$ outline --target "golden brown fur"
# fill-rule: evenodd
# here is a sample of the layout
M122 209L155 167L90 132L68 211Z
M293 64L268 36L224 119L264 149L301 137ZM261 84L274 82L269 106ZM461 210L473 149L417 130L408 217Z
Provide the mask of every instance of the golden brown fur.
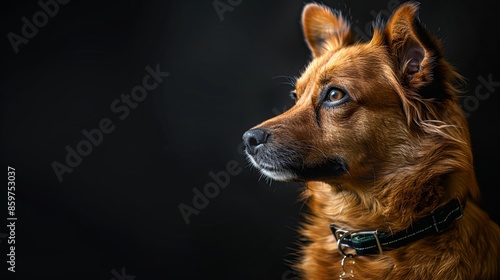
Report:
M332 223L349 230L376 230L384 232L396 232L406 229L415 221L428 215L435 208L454 198L466 201L463 217L455 222L444 232L427 237L393 250L387 250L380 255L356 256L354 265L349 265L357 279L500 279L500 228L477 206L480 194L475 177L467 122L457 103L458 91L455 85L462 79L444 59L439 41L425 30L418 20L418 4L409 2L400 6L386 23L378 22L370 42L355 42L348 23L342 16L321 5L309 4L304 8L302 19L305 37L314 57L296 83L297 102L290 110L255 127L260 132L244 136L250 161L266 175L277 180L306 182L307 187L303 195L309 206L310 212L301 232L309 241L301 250L301 261L296 266L304 279L338 279L342 271L340 254L330 228ZM340 159L345 171L337 174L315 176L320 167L333 158ZM334 105L337 100L320 100L321 92L327 90L329 95L331 85L346 91L350 100Z

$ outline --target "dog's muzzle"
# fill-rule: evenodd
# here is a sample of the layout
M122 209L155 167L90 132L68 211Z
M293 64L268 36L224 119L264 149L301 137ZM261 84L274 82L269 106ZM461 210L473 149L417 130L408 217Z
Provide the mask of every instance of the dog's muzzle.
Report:
M339 176L346 173L348 169L345 161L341 158L336 156L331 158L322 158L322 161L311 163L305 162L306 155L310 152L310 144L299 141L280 141L277 137L272 135L266 128L253 128L243 134L243 139L246 149L246 153L250 162L263 174L268 177L280 181L298 181L321 180Z
M266 129L259 128L249 130L243 134L243 139L246 149L246 153L249 160L255 168L256 167L264 176L280 181L292 181L297 179L297 176L291 167L286 164L287 163L292 162L295 157L290 151L286 152L275 143L270 143L270 134Z

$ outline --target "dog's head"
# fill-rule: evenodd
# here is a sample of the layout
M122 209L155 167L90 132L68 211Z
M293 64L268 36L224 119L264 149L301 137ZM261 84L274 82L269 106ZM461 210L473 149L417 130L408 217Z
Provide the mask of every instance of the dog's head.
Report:
M338 184L356 181L360 184L373 183L374 178L385 177L392 173L409 172L413 169L423 172L433 164L436 172L445 173L458 166L471 164L470 154L457 156L463 162L451 162L453 155L443 154L449 149L448 145L465 145L464 151L468 150L468 137L465 120L456 103L456 90L452 83L460 77L443 58L440 42L427 31L419 21L417 4L409 2L401 5L388 20L378 19L374 22L374 34L369 42L357 42L347 20L338 12L334 12L323 6L315 4L307 4L303 11L302 22L305 38L314 58L296 82L296 103L292 108L280 115L266 121L244 133L243 137L248 157L252 164L268 177L282 181L322 181Z

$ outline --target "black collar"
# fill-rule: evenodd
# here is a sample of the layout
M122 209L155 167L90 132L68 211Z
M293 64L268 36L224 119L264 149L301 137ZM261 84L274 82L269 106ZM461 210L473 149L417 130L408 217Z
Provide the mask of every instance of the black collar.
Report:
M431 214L415 222L406 229L395 233L380 232L376 230L350 231L338 228L334 223L330 225L333 234L337 240L338 248L341 254L347 257L353 257L353 255L344 253L344 248L347 247L355 250L357 255L367 255L381 253L386 250L394 249L435 233L439 233L445 230L456 220L462 217L463 213L463 208L458 198L456 198L441 206L433 210Z

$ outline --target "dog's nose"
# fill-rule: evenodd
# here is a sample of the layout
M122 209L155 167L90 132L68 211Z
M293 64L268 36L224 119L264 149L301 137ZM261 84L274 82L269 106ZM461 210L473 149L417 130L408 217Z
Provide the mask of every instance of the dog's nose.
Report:
M247 152L252 155L256 154L258 149L262 144L266 143L269 135L265 130L261 129L251 129L249 130L243 134L243 140L246 147Z

